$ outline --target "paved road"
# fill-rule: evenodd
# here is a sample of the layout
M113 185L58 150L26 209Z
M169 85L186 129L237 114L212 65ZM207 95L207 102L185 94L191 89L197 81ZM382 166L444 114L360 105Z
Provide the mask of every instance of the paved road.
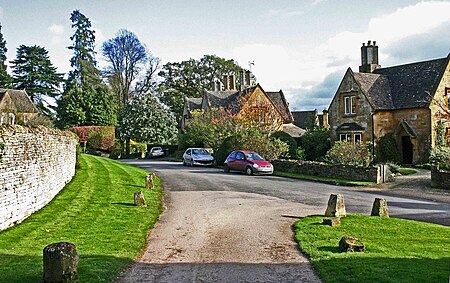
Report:
M248 176L238 173L225 173L215 168L185 167L178 163L154 160L124 160L123 162L135 165L156 173L163 180L167 198L165 199L167 208L149 235L148 246L136 263L119 278L119 282L320 282L319 278L304 255L299 251L293 239L292 224L299 218L313 214L324 214L330 193L339 193L344 195L348 213L369 214L375 197L383 197L387 198L391 216L408 218L450 225L450 198L445 197L440 201L428 200L420 197L424 192L410 196L401 196L401 189L382 191L378 188L350 188L271 176Z
M164 180L166 189L173 191L228 191L250 193L279 198L294 203L298 203L315 207L318 214L323 214L330 194L337 193L344 195L347 213L370 214L373 201L377 196L387 198L389 210L391 216L435 223L450 226L450 202L440 202L428 200L426 196L422 197L401 195L397 185L395 193L375 188L348 187L331 185L314 182L284 178L275 176L248 176L238 173L225 173L221 170L216 168L190 167L183 167L181 163L153 160L127 160L126 162L154 172Z

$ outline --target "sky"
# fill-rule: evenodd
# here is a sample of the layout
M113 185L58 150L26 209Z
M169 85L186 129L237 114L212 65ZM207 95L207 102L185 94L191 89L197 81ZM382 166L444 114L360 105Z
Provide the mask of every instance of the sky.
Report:
M380 0L299 0L293 1L239 0L218 1L208 0L119 0L80 0L76 1L62 0L0 0L0 21L8 49L7 60L14 61L18 45L37 45L47 48L52 63L63 73L70 71L71 52L66 48L71 45L70 37L73 33L69 19L72 11L78 9L91 20L96 36L97 50L104 41L114 37L121 28L132 31L162 63L183 61L191 58L198 59L207 54L213 54L228 59L234 59L241 67L249 68L249 62L255 62L250 68L265 91L283 90L292 110L322 110L328 107L347 68L357 71L360 64L360 46L369 40L376 41L379 48L379 64L384 67L445 57L450 53L450 1ZM99 65L106 64L98 53Z

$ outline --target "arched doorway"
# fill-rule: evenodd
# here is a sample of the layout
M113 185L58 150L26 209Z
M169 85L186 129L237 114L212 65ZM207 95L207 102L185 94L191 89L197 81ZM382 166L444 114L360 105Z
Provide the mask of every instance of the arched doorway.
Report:
M402 163L405 164L412 164L413 162L413 144L412 144L410 136L403 136L401 137L402 151Z

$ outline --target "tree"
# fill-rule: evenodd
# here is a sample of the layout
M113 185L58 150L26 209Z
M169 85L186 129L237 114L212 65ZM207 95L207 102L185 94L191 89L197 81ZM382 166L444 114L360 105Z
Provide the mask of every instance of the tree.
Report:
M115 101L108 88L103 82L100 77L100 73L96 66L94 46L95 46L95 36L88 18L76 10L71 15L72 26L75 30L74 35L70 37L74 44L68 49L73 50L74 54L71 60L71 65L73 69L69 74L68 78L65 83L64 91L58 102L57 112L59 117L59 126L64 128L73 126L86 125L91 125L106 126L115 125L117 120Z
M5 63L6 59L7 48L6 47L6 42L1 31L2 27L0 23L0 87L6 88L11 86L12 80L12 79L7 72L7 67Z
M106 71L110 85L119 103L120 108L126 104L132 92L132 87L134 82L139 94L147 93L148 89L144 86L154 82L154 75L156 71L158 59L153 57L143 44L140 41L134 33L126 30L120 30L115 37L105 42L102 46L102 53L110 64ZM139 77L140 72L146 69L144 79L138 85L136 81Z
M175 138L176 136L176 122L173 116L157 99L153 93L143 95L133 95L126 105L124 106L120 122L120 134L142 143L166 143Z
M20 45L17 50L16 60L11 61L14 75L14 87L18 89L26 89L27 93L35 104L41 109L46 116L50 117L54 116L52 112L48 107L45 102L46 97L56 98L60 94L59 87L63 80L62 75L56 72L56 67L53 66L48 55L48 51L44 48L36 45L30 46Z
M241 69L234 60L227 60L214 55L206 55L199 60L192 59L185 61L165 64L159 74L164 80L161 85L162 89L160 98L162 102L169 106L179 120L181 116L185 97L201 97L205 89L210 89L214 80L221 80L223 74L233 73L237 75Z
M324 128L312 128L314 129L309 129L299 138L300 142L299 144L305 151L306 157L305 155L306 160L319 160L324 158L327 152L331 147L329 130Z

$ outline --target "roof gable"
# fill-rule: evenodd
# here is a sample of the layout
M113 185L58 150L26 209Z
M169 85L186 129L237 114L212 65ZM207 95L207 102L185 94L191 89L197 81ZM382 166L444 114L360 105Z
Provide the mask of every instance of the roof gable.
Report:
M292 114L294 121L294 125L303 129L307 129L312 128L316 125L316 121L318 117L318 113L316 109L311 111L293 111Z
M361 88L362 92L366 95L370 103L376 110L387 109L392 109L393 107L389 82L388 77L376 74L368 73L353 73L353 76Z
M16 110L17 112L24 113L38 113L38 111L36 107L31 100L27 94L25 90L2 89L0 87L0 103L8 96L10 97L13 104L13 106Z
M285 123L290 123L293 121L293 117L289 109L289 106L281 89L280 91L276 92L266 92L267 94L274 104L278 109L282 115L283 119L284 119Z

